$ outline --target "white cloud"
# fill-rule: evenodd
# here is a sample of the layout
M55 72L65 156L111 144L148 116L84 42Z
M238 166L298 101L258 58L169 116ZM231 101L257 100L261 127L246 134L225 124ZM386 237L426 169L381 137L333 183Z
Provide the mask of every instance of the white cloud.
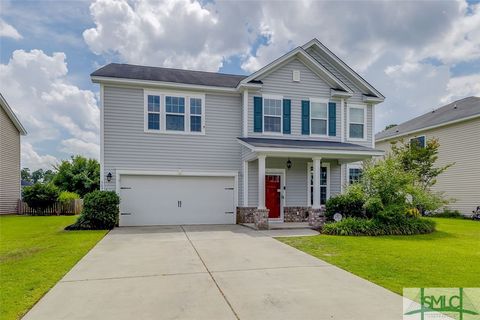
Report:
M82 90L68 81L68 71L65 53L59 52L48 55L40 50L15 50L7 64L0 64L0 83L2 83L2 92L28 131L28 135L22 138L23 142L22 160L24 164L33 167L43 167L56 158L65 158L71 154L81 154L98 158L99 132L99 111L94 93L88 90ZM33 146L42 145L50 145L49 154L41 155ZM56 147L51 147L57 141Z
M51 169L53 165L57 164L58 162L57 158L53 156L48 154L44 155L39 155L34 149L31 143L23 141L21 147L21 162L22 168L25 167L30 168L31 172L32 171L42 168L43 169Z
M252 37L243 26L235 22L243 18L247 12L247 6L230 2L203 6L197 1L184 0L174 1L170 0L164 1L149 0L130 2L126 0L99 0L90 5L90 10L96 26L84 31L83 36L90 49L97 54L112 54L119 55L121 59L130 63L217 71L222 65L223 60L232 55L241 52L246 53L249 47L249 41Z
M357 1L243 1L235 2L221 1L204 3L193 0L166 1L142 0L131 1L98 0L89 7L96 27L84 31L84 38L92 51L98 54L119 56L121 60L133 63L218 71L224 60L236 56L241 58L241 67L248 72L255 71L292 49L315 37L321 41L343 60L386 95L387 99L378 109L377 130L392 122L405 121L447 101L465 95L477 94L478 76L455 77L450 71L456 64L480 60L480 4L470 5L465 1L406 1L402 2L380 1L371 2Z
M447 91L446 95L442 97L441 102L447 103L460 98L467 96L476 96L480 97L480 74L472 74L474 75L462 76L453 78L448 82L447 87Z
M77 154L81 154L86 157L99 159L100 149L98 143L86 142L83 140L75 138L70 139L62 140L61 145L62 145L61 150L66 153L74 155Z
M0 37L6 37L11 38L17 40L19 40L23 38L21 34L11 25L7 23L2 19L0 17Z

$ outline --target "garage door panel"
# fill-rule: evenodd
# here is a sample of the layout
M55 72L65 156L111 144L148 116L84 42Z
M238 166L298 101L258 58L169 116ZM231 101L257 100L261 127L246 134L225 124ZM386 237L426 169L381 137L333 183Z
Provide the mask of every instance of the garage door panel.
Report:
M121 200L120 210L121 208L120 225L124 226L188 224L228 224L235 223L234 208L234 177L228 177L155 176L144 176L126 175L121 177L121 188L120 192Z

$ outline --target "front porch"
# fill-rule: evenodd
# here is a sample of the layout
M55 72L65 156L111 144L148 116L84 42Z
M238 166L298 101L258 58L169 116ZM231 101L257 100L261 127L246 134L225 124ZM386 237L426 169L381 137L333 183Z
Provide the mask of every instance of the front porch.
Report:
M243 167L240 177L242 190L239 203L241 204L237 209L237 223L253 225L258 229L267 229L281 226L285 227L284 223L307 223L312 228L320 228L325 222L324 210L327 199L342 192L349 180L347 165L381 154L376 150L369 148L346 143L330 142L325 146L325 141L307 141L309 148L301 147L305 142L297 140L288 140L289 147L259 147L254 145L260 140L263 144L267 140L277 144L284 139L242 138L241 143L245 147L242 153ZM322 148L318 148L318 142L322 144ZM291 144L298 141L298 144Z

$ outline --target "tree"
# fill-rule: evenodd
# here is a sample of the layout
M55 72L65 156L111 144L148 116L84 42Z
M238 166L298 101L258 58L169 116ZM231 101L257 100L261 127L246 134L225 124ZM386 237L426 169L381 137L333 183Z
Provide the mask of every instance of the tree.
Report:
M390 124L386 126L384 130L388 130L389 129L397 126L397 124Z
M28 182L32 182L32 178L31 176L30 169L28 168L22 168L21 173L21 179Z
M33 171L31 175L33 183L42 182L43 180L44 174L44 170L42 169L38 169L34 171Z
M33 185L23 188L23 200L33 209L38 212L44 212L44 210L52 206L57 200L59 193L58 188L51 184L43 184L38 182Z
M76 193L83 197L86 194L99 189L100 181L100 166L97 160L93 159L88 159L82 156L78 155L76 156L72 156L70 160L64 160L58 165L53 168L57 171L52 181L52 182L62 190Z
M392 154L398 158L405 172L412 172L416 178L416 183L424 190L430 189L437 181L437 177L455 163L448 164L440 167L435 167L435 163L438 158L439 140L435 138L432 138L427 140L424 147L417 144L406 143L401 140L398 146L397 143L392 144Z

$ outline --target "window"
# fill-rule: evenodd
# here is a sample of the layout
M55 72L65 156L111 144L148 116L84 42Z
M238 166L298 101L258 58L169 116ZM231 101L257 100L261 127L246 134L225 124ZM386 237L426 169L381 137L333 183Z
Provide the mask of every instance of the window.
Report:
M426 144L425 136L418 136L420 137L411 138L410 141L410 146L413 147L421 148L425 148Z
M184 116L185 110L185 98L183 97L166 96L165 101L166 126L166 130L179 131L185 131L185 123L184 125L185 120Z
M363 172L362 168L358 167L352 167L350 168L349 169L349 184L353 184L354 183L359 182Z
M348 110L349 126L348 128L349 132L349 139L356 139L365 140L366 126L365 121L366 123L366 110L364 106L357 107L349 106Z
M320 182L320 204L325 205L327 200L329 197L329 179L328 175L329 169L329 163L321 163ZM308 203L311 207L313 204L313 163L308 163Z
M148 95L148 130L160 130L160 96Z
M312 135L327 135L328 129L328 102L322 102L311 100L310 105L311 112L310 113L310 119L311 123L310 128Z
M264 108L264 132L281 133L282 131L282 99L264 98L263 102Z
M190 131L193 132L201 132L202 130L202 100L199 98L190 98Z
M196 93L182 92L165 92L153 90L144 90L144 128L145 132L151 132L165 134L182 134L203 135L205 132L205 95Z

